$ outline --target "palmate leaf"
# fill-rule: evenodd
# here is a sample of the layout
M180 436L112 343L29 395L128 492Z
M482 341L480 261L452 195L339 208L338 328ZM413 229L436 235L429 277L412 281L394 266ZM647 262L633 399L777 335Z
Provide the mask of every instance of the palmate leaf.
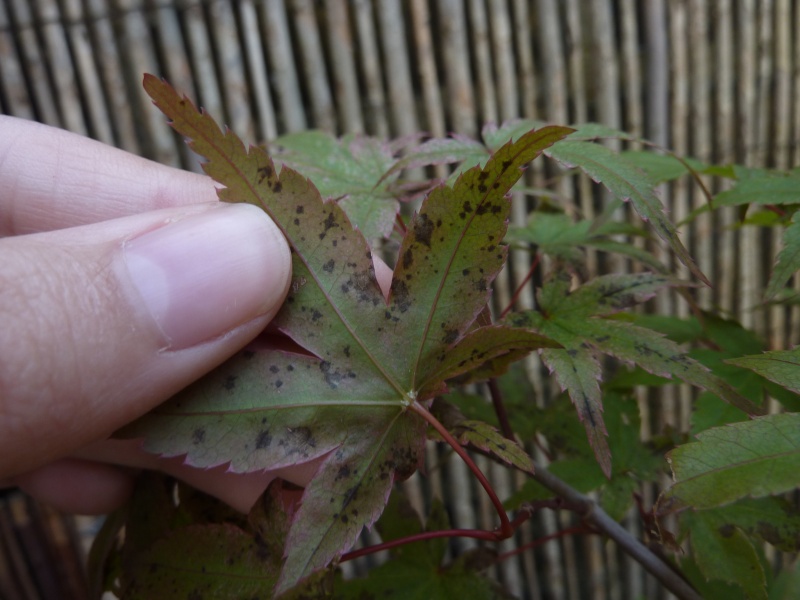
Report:
M382 511L394 479L410 476L422 460L426 424L412 408L447 389L443 380L509 353L537 348L543 343L540 335L521 336L509 329L509 341L502 343L503 326L472 327L489 297L491 283L505 260L506 249L498 245L505 232L510 205L505 195L521 175L522 167L571 130L553 127L531 132L498 151L483 169L471 169L451 188L434 189L412 221L401 246L388 301L377 284L368 244L335 201L324 202L308 180L287 167L279 173L263 149L247 148L231 132L225 132L167 84L148 75L145 88L179 133L191 139L191 149L207 159L205 171L224 186L219 195L225 201L249 202L263 207L283 231L293 250L293 283L286 303L272 323L307 352L296 353L256 347L243 352L125 431L125 435L145 438L148 450L167 455L186 455L187 462L203 468L225 463L238 472L275 468L324 457L321 467L307 488L286 540L286 559L276 591L281 592L333 561L352 545L363 527L371 525ZM485 334L495 342L483 352L472 352L475 337ZM452 365L451 356L462 357Z
M323 197L337 199L354 226L358 228L368 240L388 237L392 230L399 207L399 203L389 186L396 177L384 176L396 162L395 155L397 147L377 139L364 136L348 135L340 139L321 131L309 131L284 135L269 145L280 149L274 158L310 178Z
M602 184L619 199L629 201L641 218L650 223L658 236L668 243L680 261L686 265L695 276L709 286L711 284L697 266L680 240L677 231L664 212L664 208L654 189L654 185L648 176L638 168L610 149L595 143L568 139L553 145L545 154L567 167L578 167L595 181Z
M668 459L673 469L675 484L660 497L659 506L663 512L689 507L700 509L722 506L747 497L755 498L782 493L800 487L800 413L788 413L761 417L745 422L735 423L707 430L697 435L697 441L677 448L669 453Z
M616 253L630 257L661 272L666 272L666 267L649 252L631 244L616 242L610 237L617 234L636 235L646 235L645 231L623 223L607 222L596 227L592 221L584 220L575 222L567 215L562 213L533 212L525 227L511 227L506 238L508 242L515 242L519 245L526 244L535 244L538 251L572 263L579 263L584 259L580 247L584 246L611 253Z
M740 530L725 523L707 511L683 514L682 524L690 533L692 554L702 575L708 580L719 580L740 586L748 599L767 599L766 576L757 552L751 540Z
M776 263L773 269L767 286L764 294L766 299L771 299L778 295L787 282L800 268L800 217L797 213L790 224L786 227L783 237L783 246L776 259Z
M759 355L752 355L726 360L727 363L748 369L796 393L800 393L800 348L795 348L791 350L765 352Z
M599 382L602 372L596 355L606 354L638 366L655 375L677 378L711 391L750 414L757 414L759 409L702 365L688 357L678 345L657 333L625 322L602 318L649 299L660 288L682 284L663 275L644 273L627 275L610 275L599 277L570 292L566 280L555 280L539 291L539 310L522 312L508 317L511 325L536 331L562 344L563 349L542 349L541 357L555 375L562 388L568 392L586 429L591 445L604 472L610 477L611 469L610 453L606 439Z

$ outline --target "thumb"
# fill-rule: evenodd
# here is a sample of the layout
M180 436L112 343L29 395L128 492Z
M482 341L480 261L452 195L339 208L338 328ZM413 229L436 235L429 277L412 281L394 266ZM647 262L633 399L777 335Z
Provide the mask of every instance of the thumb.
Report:
M291 259L287 243L269 217L255 206L214 203L162 210L86 226L45 233L0 239L0 344L0 477L27 471L101 438L147 411L229 357L259 333L278 310L289 288Z

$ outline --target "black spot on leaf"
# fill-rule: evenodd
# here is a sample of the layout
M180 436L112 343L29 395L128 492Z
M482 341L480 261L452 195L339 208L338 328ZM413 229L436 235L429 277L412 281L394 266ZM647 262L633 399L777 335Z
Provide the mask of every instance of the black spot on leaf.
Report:
M413 231L417 240L429 248L431 247L431 238L434 228L434 224L426 214L419 214L413 223Z
M271 367L270 365L269 371L274 374L278 373L280 369L279 368L278 366L272 365Z
M233 375L229 375L225 380L223 384L223 388L228 391L233 390L236 386L236 381L239 376Z
M413 254L410 248L405 251L403 255L402 262L404 268L409 268L413 262Z
M343 465L338 471L334 481L338 481L342 479L347 478L351 475L351 471L348 465Z
M258 433L255 445L256 449L264 449L269 447L272 441L272 436L269 430L265 429Z
M448 345L451 344L457 340L459 336L459 331L456 329L448 329L443 337L443 342Z
M391 291L393 300L398 310L402 313L406 312L411 305L410 294L407 285L402 281L394 278L391 285Z
M272 176L273 171L270 166L265 166L258 169L257 172L259 177L258 182L260 184L266 179Z
M334 259L331 259L325 263L322 268L323 270L324 271L331 274L335 267L335 263Z
M206 431L204 427L199 427L193 431L192 436L192 442L194 445L198 445L202 444L205 440Z

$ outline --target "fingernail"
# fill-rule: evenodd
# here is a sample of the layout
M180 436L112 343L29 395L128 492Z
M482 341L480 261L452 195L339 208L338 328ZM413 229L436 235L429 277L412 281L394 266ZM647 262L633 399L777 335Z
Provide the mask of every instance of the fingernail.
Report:
M288 245L276 226L263 211L252 205L237 204L220 206L166 225L127 241L123 246L124 262L136 292L162 333L170 349L186 348L220 336L261 315L274 312L284 299L290 275L291 261Z

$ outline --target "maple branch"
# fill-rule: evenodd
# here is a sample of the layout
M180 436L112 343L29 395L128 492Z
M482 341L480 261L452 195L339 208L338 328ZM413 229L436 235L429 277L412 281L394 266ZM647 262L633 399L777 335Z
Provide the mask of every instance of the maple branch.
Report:
M498 542L498 536L496 532L483 530L461 529L449 529L423 532L372 545L349 552L343 555L339 562L344 562L386 550L416 542L445 537L462 537L478 539L493 542Z
M593 499L577 491L568 484L539 465L536 465L533 477L540 483L564 499L576 508L583 521L615 541L625 552L640 564L676 596L684 600L701 600L701 596L693 589L689 583L678 574L665 562L615 520L610 517Z
M534 464L533 478L561 498L567 508L581 517L585 525L589 525L599 533L603 534L614 540L621 548L655 577L670 591L682 600L702 600L698 593L665 561L632 535L616 521L609 516L593 499L579 492L538 464ZM492 395L496 394L502 406L502 394L496 385ZM514 440L513 431L506 432L503 428L503 433L509 440Z
M515 439L508 415L496 378L493 378L488 381L488 386L494 409L499 423L500 429L503 435L510 440L515 441Z
M540 254L537 252L526 276L515 291L509 303L499 316L501 321L512 309L523 289L531 279L540 261Z
M495 542L512 536L513 530L506 511L491 484L463 447L434 415L418 402L414 401L408 408L418 414L430 425L434 428L462 459L470 470L475 476L489 497L501 521L500 526L493 534Z
M499 555L495 559L494 563L498 563L523 553L553 540L570 535L587 534L596 534L597 532L591 529L584 524L582 524L560 530L552 534L546 535L512 550Z

